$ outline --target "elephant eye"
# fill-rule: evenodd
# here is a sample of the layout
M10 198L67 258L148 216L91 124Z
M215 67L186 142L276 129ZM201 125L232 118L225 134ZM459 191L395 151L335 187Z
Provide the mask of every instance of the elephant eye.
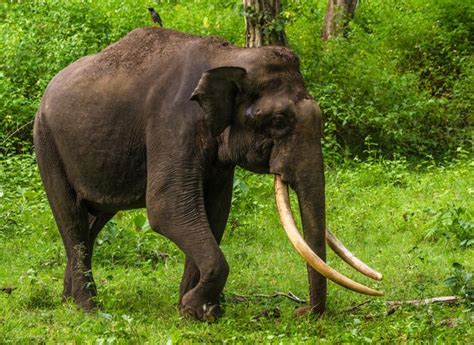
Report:
M285 117L281 114L277 114L273 116L271 120L271 126L273 129L280 130L285 129L287 126L287 122Z

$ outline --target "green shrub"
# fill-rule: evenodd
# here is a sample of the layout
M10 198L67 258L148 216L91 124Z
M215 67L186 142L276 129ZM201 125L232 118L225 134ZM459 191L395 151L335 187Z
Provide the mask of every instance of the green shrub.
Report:
M0 160L0 243L4 237L20 234L24 235L33 233L47 222L48 222L49 215L47 219L38 219L37 214L43 212L48 209L46 198L38 173L34 156L30 155L17 155Z
M471 307L474 306L474 290L473 277L474 273L466 271L466 268L462 265L460 263L454 262L452 266L453 266L452 275L451 275L445 279L445 285L451 289L454 294L461 296L465 298L467 303L471 305Z
M147 9L150 4L146 1L112 1L108 2L47 0L47 1L12 2L0 4L0 138L4 152L15 152L30 150L32 122L44 90L52 77L69 64L83 56L95 53L125 35L133 29L151 24ZM187 3L160 3L158 6L166 26L203 35L218 34L238 43L237 37L242 35L239 30L235 30L236 20L241 20L237 9L223 2L210 1L201 4Z
M450 205L437 211L429 208L426 212L432 216L430 226L426 232L425 238L433 240L437 240L442 237L446 237L448 238L452 237L456 238L461 248L467 248L474 245L474 223L473 218L468 209L454 205Z
M314 67L306 69L310 89L319 101L326 117L326 142L329 149L339 148L340 152L365 157L367 137L375 143L384 156L391 157L394 153L417 157L430 155L437 157L449 155L458 147L469 147L473 97L473 70L472 47L474 7L473 3L447 0L441 1L413 1L361 2L347 38L334 39L321 48L319 55L314 56Z

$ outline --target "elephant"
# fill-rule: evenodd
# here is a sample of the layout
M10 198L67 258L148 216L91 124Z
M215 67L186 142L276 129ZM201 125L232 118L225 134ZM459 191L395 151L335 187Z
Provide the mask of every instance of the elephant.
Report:
M305 88L297 55L286 47L240 48L214 36L203 37L156 27L137 28L96 54L81 58L58 73L47 86L34 121L34 142L38 166L50 206L64 245L67 259L64 277L63 298L72 298L78 306L87 311L97 309L96 288L92 274L92 256L95 239L103 227L118 211L145 207L151 228L175 243L186 254L178 304L181 313L199 320L214 320L223 314L219 299L229 272L229 266L219 246L230 211L235 166L257 173L274 175L278 209L282 223L296 249L308 263L310 299L309 312L324 313L326 304L327 278L352 290L373 295L382 293L352 281L325 264L326 241L343 259L360 271L378 280L382 275L353 256L326 227L324 169L321 142L323 122L320 107ZM297 230L289 207L288 186L296 192L303 224L304 240Z

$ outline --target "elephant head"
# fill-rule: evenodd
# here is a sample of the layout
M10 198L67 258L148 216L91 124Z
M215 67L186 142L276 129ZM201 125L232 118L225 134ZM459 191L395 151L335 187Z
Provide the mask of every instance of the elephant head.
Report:
M324 312L326 293L326 278L351 290L371 295L381 295L382 293L355 282L334 270L325 263L325 241L348 263L361 272L379 281L383 276L360 261L344 247L326 227L325 216L325 185L323 159L321 147L322 119L320 108L306 90L299 69L299 59L288 49L281 47L264 47L251 49L242 49L230 59L218 62L218 67L209 70L202 75L190 99L199 103L212 136L217 137L219 161L239 166L258 173L272 173L275 177L275 190L279 215L284 228L296 249L308 264L311 304L316 312ZM297 193L304 232L304 240L300 235L296 227L289 204L288 185Z

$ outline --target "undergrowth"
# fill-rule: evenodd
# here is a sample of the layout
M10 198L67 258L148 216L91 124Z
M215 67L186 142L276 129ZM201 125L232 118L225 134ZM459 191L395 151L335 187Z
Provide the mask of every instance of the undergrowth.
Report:
M329 283L328 312L320 320L309 316L294 318L293 311L299 305L283 297L270 297L276 292L291 292L307 300L306 266L289 244L276 216L271 176L256 175L239 170L234 187L233 207L222 245L231 268L231 272L223 296L225 315L215 324L193 322L181 317L176 307L179 285L185 258L176 246L150 229L143 210L120 212L100 234L96 244L93 269L101 308L96 314L84 314L71 301L61 302L62 279L65 262L64 250L37 173L34 157L25 155L2 159L0 167L0 311L0 343L47 342L104 343L307 343L438 342L472 343L474 339L472 293L473 247L461 241L460 232L465 240L472 241L473 207L473 165L468 159L441 165L432 161L410 166L404 158L389 162L378 158L363 162L353 161L327 167L327 205L328 223L341 240L360 258L383 273L385 278L382 282L373 282L359 275L330 252L327 263L356 280L385 291L385 297L372 299L358 309L347 311L351 306L367 301L367 297L352 293ZM452 305L402 306L391 313L383 301L422 299L453 294L461 298L460 303Z

